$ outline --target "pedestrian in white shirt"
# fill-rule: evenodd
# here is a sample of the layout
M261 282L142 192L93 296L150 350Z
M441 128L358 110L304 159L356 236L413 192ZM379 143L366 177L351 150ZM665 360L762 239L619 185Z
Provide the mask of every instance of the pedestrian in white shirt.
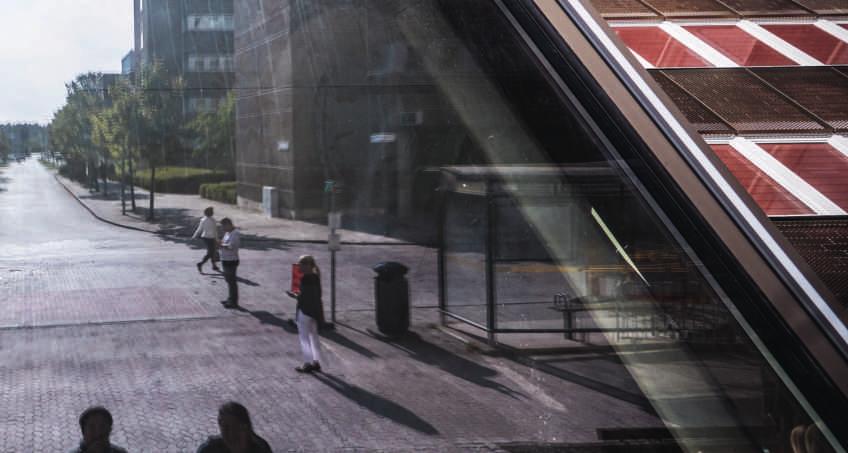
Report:
M212 207L207 207L204 211L204 217L202 217L198 226L192 237L194 239L201 238L205 244L206 248L206 254L201 261L196 264L198 271L202 274L202 266L207 260L211 260L213 270L220 271L216 263L219 261L217 250L217 244L218 236L216 222L213 216L214 211Z
M238 308L238 292L236 271L239 264L239 257L240 235L239 230L235 228L230 218L223 218L221 221L221 226L224 232L225 232L220 244L220 253L224 276L228 286L228 299L221 303L228 308Z

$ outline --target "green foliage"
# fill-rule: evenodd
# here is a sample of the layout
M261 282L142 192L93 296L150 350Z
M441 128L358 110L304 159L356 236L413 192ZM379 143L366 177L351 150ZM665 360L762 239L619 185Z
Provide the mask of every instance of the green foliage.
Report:
M217 111L198 114L188 125L188 129L192 133L194 142L197 146L194 150L194 157L200 161L206 161L209 168L221 169L230 171L234 168L235 130L235 98L231 92L219 105Z
M196 194L200 191L200 186L205 183L215 183L228 180L232 178L232 174L222 171L216 171L207 169L186 167L161 167L156 169L155 175L156 183L156 190L160 192L190 194ZM136 172L133 181L135 185L143 187L149 190L151 171L149 169Z
M8 140L5 134L0 133L0 162L6 162L10 151L10 145Z
M34 123L6 123L0 125L0 162L3 162L13 157L13 155L21 155L28 156L34 153L43 153L46 151L47 137L47 128L42 125Z
M216 183L202 184L200 187L200 196L204 198L221 202L232 204L236 204L237 194L237 182L222 182L220 183Z

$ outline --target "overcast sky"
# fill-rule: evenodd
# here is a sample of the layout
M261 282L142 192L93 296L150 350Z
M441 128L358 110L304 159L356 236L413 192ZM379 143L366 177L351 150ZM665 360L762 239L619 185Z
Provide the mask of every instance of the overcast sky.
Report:
M120 72L122 58L132 47L132 0L0 0L0 123L13 122L28 122L49 123L53 113L64 103L65 91L64 84L79 74L90 71Z

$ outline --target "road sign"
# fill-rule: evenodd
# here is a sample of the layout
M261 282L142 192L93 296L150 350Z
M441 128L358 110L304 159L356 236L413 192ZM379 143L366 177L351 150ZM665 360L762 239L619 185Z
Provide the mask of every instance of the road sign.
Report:
M379 132L381 133L375 133L370 135L370 143L391 143L395 142L397 137L395 133Z
M333 230L341 228L342 212L330 212L328 215L328 227Z
M341 240L340 235L335 233L331 233L328 238L328 249L331 251L339 251L341 248Z

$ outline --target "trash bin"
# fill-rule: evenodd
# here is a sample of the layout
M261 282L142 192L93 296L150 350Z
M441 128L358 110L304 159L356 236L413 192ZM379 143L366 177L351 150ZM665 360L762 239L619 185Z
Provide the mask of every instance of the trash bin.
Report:
M376 265L373 269L377 274L375 278L375 303L376 319L378 330L386 335L395 336L405 333L409 327L409 290L408 281L405 276L408 271L407 267L400 263L394 262L383 262Z

